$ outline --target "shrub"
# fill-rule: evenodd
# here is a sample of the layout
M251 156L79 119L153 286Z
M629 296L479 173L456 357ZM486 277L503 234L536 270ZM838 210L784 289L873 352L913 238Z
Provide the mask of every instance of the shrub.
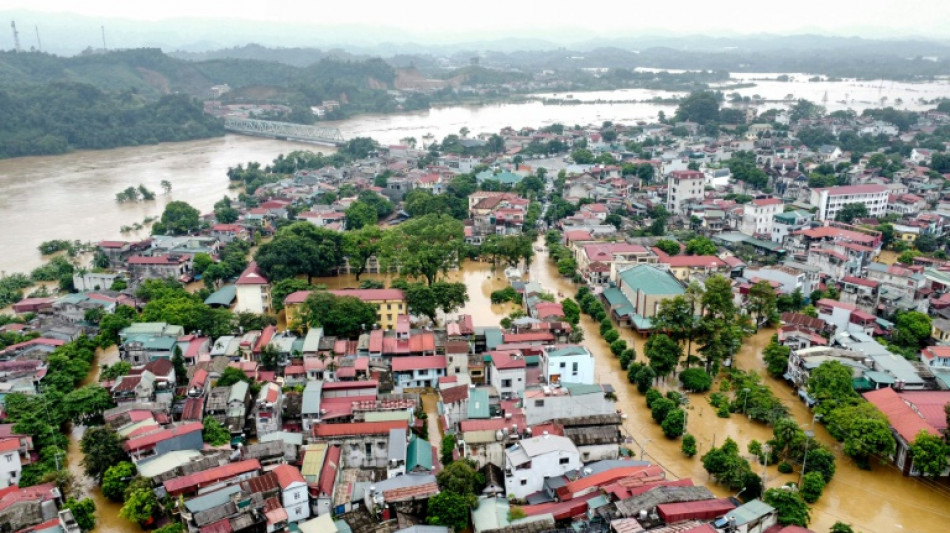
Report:
M691 458L695 456L697 452L696 438L690 434L685 434L682 439L681 450L684 455Z
M650 389L656 376L655 370L648 366L644 366L636 373L636 381L638 390L640 393L644 393Z
M680 373L679 379L686 389L693 392L705 392L709 390L712 384L712 378L703 368L689 368Z
M809 504L814 503L821 497L825 484L825 480L820 472L814 471L804 475L801 489L802 497Z
M662 430L667 438L676 438L682 435L685 429L686 411L680 408L676 408L667 413L667 414L661 425Z
M676 404L672 400L665 398L658 398L652 402L651 411L652 418L658 423L662 423L666 417L672 410L676 408Z
M610 349L612 353L615 357L619 357L627 348L627 342L622 339L617 339L610 344Z
M619 336L619 332L615 329L611 329L602 335L604 339L608 343L612 343L617 340L618 340Z
M720 407L719 407L717 411L717 417L722 418L729 418L731 415L728 405L724 405Z
M778 466L778 470L780 473L787 474L791 473L793 470L793 468L791 464L785 461L782 461Z
M652 408L652 405L655 400L663 398L663 396L661 392L655 388L651 388L646 391L645 395L646 399L646 404L648 408Z

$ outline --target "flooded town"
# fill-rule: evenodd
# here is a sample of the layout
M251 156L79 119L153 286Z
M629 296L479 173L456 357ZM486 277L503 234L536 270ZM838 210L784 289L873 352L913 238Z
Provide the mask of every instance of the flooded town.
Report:
M317 533L655 533L944 532L950 510L950 79L933 75L930 57L883 65L904 70L891 77L851 75L851 64L828 61L822 74L724 70L630 66L621 51L588 50L608 67L552 67L532 52L463 55L323 58L295 65L294 49L275 49L284 59L230 57L144 48L108 50L104 25L101 46L62 60L37 49L26 51L14 22L15 49L0 52L0 65L24 79L20 94L0 80L0 105L17 125L0 130L0 323L0 532ZM99 132L41 120L40 107L22 104L41 94L53 109L82 108ZM128 90L108 91L87 81L99 77L133 83ZM46 78L59 60L67 78ZM112 105L118 118L95 118Z

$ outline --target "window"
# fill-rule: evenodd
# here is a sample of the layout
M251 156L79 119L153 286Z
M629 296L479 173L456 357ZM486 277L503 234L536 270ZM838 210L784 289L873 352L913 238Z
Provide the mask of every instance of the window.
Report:
M501 383L502 387L511 387L512 385L512 380L510 379L503 379Z
M294 498L295 500L299 500L300 499L300 495L299 491L296 491L294 494Z
M521 479L520 482L521 486L526 486L527 484L527 480L525 479Z
M561 362L560 364L560 368L566 368L566 362Z
M544 405L544 400L542 399L536 399L534 403L535 407L543 407Z
M365 453L368 458L372 456L372 444L370 443L365 443Z
M564 457L559 459L559 464L561 465L565 465L569 464L569 459L568 457Z

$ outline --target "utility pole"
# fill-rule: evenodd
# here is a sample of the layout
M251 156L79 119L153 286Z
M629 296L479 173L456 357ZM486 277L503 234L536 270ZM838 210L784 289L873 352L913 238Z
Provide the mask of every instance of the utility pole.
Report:
M104 24L102 27L101 25L101 32L103 45L103 49L104 51L107 50L105 34L104 28Z
M19 34L15 24L15 21L11 21L11 26L13 34L14 39L15 49L16 53L21 51L21 47L19 38Z
M40 37L40 35L38 30L38 26L35 26L35 30L37 41L37 52L42 51L42 47Z

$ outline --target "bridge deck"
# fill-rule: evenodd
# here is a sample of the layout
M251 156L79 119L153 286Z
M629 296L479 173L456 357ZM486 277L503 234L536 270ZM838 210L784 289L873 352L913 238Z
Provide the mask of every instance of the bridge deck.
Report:
M225 130L249 135L337 145L343 144L345 140L338 128L270 121L232 117L225 117L224 122Z

